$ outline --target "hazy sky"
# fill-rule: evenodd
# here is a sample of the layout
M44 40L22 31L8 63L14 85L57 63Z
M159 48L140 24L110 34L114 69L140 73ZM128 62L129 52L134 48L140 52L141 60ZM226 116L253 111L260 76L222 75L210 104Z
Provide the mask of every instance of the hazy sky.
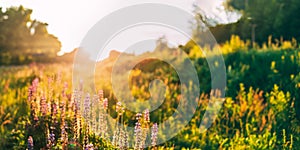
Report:
M226 22L230 21L223 10L222 5L223 0L42 0L0 0L0 6L5 8L7 7L23 5L26 9L27 8L33 9L32 18L49 24L48 29L49 33L53 34L58 37L62 44L62 51L66 52L70 51L79 46L81 41L90 28L103 17L119 9L130 5L148 2L162 3L171 5L176 6L191 12L194 10L192 4L195 3L201 8L208 14L217 14L221 22ZM166 35L170 41L175 44L184 44L187 39L181 39L177 37L172 33L168 31L163 31L159 34L155 34L159 31L148 30L143 32L139 31L139 33L135 36L144 36L146 34L154 38L158 37L162 34ZM117 45L112 44L106 49L116 49L121 51L125 49L128 45L120 43L115 44Z

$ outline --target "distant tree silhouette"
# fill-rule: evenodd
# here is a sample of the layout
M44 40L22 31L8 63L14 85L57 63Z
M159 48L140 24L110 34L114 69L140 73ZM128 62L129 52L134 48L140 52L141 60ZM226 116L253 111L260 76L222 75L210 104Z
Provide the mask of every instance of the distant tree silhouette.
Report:
M1 57L9 58L2 55L9 55L12 59L13 57L23 55L23 57L30 55L33 57L37 55L45 55L49 56L54 57L61 48L61 44L59 40L53 35L48 33L47 28L48 24L35 20L31 19L32 10L24 8L23 6L18 6L20 7L15 7L7 8L4 12L0 6L0 53ZM16 60L7 60L11 62Z

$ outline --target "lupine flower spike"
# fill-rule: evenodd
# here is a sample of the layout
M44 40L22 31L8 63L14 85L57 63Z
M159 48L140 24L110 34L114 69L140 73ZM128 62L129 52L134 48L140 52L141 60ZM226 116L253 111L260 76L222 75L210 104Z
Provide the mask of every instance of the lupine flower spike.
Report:
M29 136L28 139L28 147L27 145L28 150L34 150L34 144L32 136Z
M157 142L158 127L157 123L154 123L151 130L151 144L154 148L156 146Z

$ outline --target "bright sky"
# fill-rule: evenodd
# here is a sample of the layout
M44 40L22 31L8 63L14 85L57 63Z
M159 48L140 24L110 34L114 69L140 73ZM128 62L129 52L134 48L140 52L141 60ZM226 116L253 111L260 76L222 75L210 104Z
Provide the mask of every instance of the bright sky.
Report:
M7 7L23 5L26 8L33 9L32 18L49 24L48 29L49 33L54 34L62 43L62 47L61 51L68 52L79 46L81 41L92 26L96 23L103 17L121 8L135 4L138 4L148 2L161 3L176 6L191 12L193 11L193 6L194 2L208 14L213 15L219 14L217 15L221 22L231 22L234 17L229 18L223 10L222 3L225 0L142 0L144 1L138 0L42 0L0 0L0 6L5 8ZM158 32L156 31L147 30L146 32L139 32L139 34L147 34L154 38L158 38L163 34L175 44L184 44L187 39L174 36L170 31L165 31L160 34L154 34ZM122 51L128 47L128 45L119 42L117 45L111 44L108 45L107 49L115 49ZM136 35L140 37L145 35Z

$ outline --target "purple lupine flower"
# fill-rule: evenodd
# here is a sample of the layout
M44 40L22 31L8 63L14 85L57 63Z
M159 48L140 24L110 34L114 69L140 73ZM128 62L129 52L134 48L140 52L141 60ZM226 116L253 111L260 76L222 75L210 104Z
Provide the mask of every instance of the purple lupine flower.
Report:
M34 150L34 142L32 136L29 136L28 139L28 146L27 144L28 150Z
M154 123L151 130L151 144L152 146L156 146L157 142L158 127L157 123Z
M49 137L50 137L51 144L52 142L54 145L55 139L55 134L52 132L54 131L52 131Z
M55 145L55 134L53 133L53 129L49 135L48 136L48 140L47 138L48 141L47 148L50 148Z

